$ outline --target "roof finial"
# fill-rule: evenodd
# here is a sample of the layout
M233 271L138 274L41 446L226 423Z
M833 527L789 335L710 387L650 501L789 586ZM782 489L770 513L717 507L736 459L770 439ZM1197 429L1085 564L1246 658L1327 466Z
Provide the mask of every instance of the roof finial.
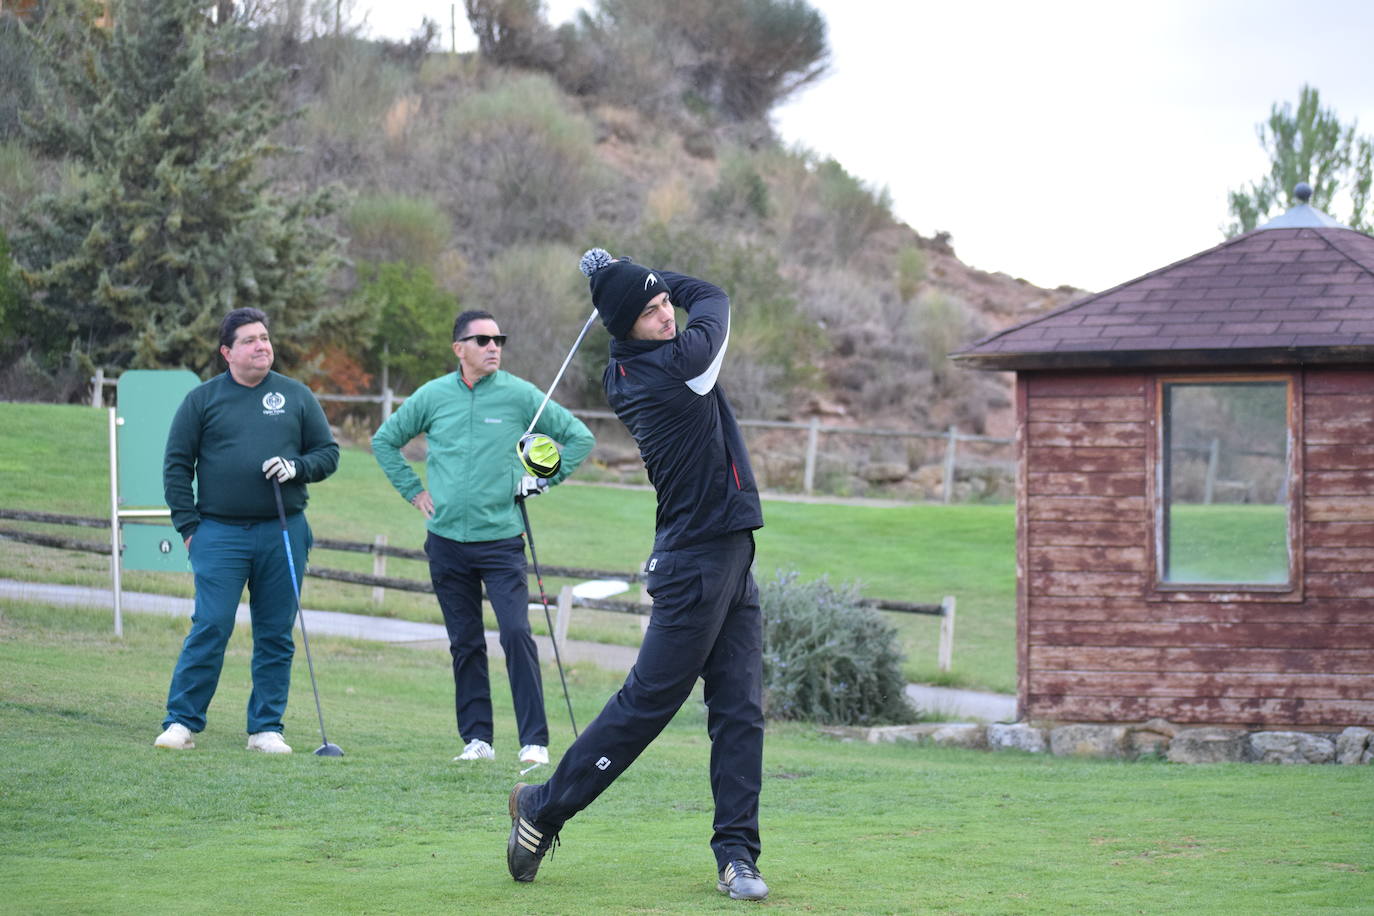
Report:
M1313 191L1312 187L1306 182L1299 182L1295 187L1293 192L1295 197L1304 204L1308 203L1312 195Z

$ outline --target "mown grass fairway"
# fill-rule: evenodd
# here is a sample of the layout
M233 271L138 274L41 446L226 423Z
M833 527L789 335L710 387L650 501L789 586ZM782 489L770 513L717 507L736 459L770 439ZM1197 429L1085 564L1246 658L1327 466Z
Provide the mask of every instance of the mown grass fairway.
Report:
M111 638L107 613L10 604L0 607L0 881L10 913L527 913L552 914L756 912L715 892L709 844L711 809L703 710L695 697L624 777L563 831L563 843L532 885L515 885L505 870L506 795L516 778L509 695L496 676L497 762L459 766L446 653L319 638L312 641L330 738L347 751L341 760L313 757L318 734L305 666L297 665L285 735L298 753L277 759L243 750L249 638L242 628L233 639L207 729L189 752L155 751L167 682L184 630L183 622L143 616L129 618L123 641ZM782 913L1136 914L1307 914L1367 912L1374 895L1374 767L1179 766L1156 762L1119 763L899 745L846 744L818 736L810 727L772 725L766 748L761 867L773 894L758 910ZM579 720L588 720L620 680L595 669L575 668L571 679ZM570 738L554 672L545 670L555 759Z
M765 582L781 570L795 569L807 579L825 575L835 582L857 580L869 596L928 604L953 594L958 602L953 671L947 677L937 669L938 617L890 614L907 652L906 673L912 681L951 683L1006 692L1015 692L1014 510L1012 506L872 505L817 504L765 499L766 526L758 535L758 578ZM0 444L0 507L108 518L107 413L87 407L2 403L0 421L8 432ZM528 503L539 561L544 566L575 566L627 572L638 568L653 545L654 497L650 490L570 483ZM366 449L345 448L336 475L312 487L309 517L316 536L368 542L383 533L391 545L420 549L425 538L421 516L398 497ZM107 557L9 542L0 558L0 577L110 587ZM306 607L439 622L433 596L391 590L382 609L372 606L370 588L308 578L303 598ZM580 610L574 615L570 637L637 644L639 629L636 619L620 614ZM190 575L130 571L125 574L126 589L191 596ZM320 550L311 555L311 565L372 572L370 556ZM13 524L20 527L97 542L109 541L104 530ZM427 569L419 562L388 559L387 575L426 581ZM562 581L545 574L551 599ZM539 632L546 630L540 613L532 622Z

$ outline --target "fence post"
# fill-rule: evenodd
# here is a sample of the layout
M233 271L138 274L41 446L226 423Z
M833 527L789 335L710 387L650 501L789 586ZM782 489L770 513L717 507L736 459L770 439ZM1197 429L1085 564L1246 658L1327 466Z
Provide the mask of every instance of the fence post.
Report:
M98 409L103 405L104 372L103 368L97 368L95 375L92 379L92 387L91 406Z
M652 607L652 598L647 591L645 580L640 582L640 603ZM651 614L644 614L639 616L639 620L641 629L641 637L647 632L651 619Z
M819 429L819 418L813 416L810 420L805 458L803 488L806 495L811 495L813 491Z
M939 671L946 672L950 670L952 663L952 652L956 605L955 596L945 596L941 603L942 612L941 617L938 656Z
M957 451L957 428L954 424L948 428L948 438L944 463L943 482L943 502L947 504L951 503L954 488Z
M382 391L381 407L382 421L384 424L391 415L393 402L393 391L389 386L385 386Z
M552 637L561 654L566 647L566 640L573 604L573 586L565 585L560 588L557 599L557 610Z
M386 575L386 555L379 550L373 550L373 575L380 577ZM374 587L372 591L372 602L374 606L380 607L384 604L385 587ZM377 534L374 539L374 546L380 548L386 546L388 542L386 534Z
M1216 478L1219 461L1219 452L1220 446L1219 439L1213 438L1210 443L1205 478L1203 503L1209 505L1213 503Z
M947 672L954 661L954 595L945 595L943 602L940 602L940 672Z

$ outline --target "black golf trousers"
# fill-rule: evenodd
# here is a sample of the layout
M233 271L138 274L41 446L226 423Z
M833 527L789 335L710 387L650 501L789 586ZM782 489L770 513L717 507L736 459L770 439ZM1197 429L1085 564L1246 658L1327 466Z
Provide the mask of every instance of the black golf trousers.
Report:
M495 745L486 638L482 618L482 584L496 616L521 744L548 745L548 734L539 661L528 618L528 586L523 538L518 536L494 541L460 542L429 532L425 545L432 581L448 633L455 690L455 703L458 732L465 743L477 738Z
M651 620L636 661L624 684L564 755L549 781L538 788L533 815L540 825L555 831L604 791L660 733L691 693L698 677L703 678L708 732L711 741L710 780L715 803L714 830L711 845L719 868L735 857L756 863L760 851L758 813L764 732L762 701L762 619L757 589L750 570L754 554L752 533L739 532L684 549L657 553L649 559L647 587L653 599Z

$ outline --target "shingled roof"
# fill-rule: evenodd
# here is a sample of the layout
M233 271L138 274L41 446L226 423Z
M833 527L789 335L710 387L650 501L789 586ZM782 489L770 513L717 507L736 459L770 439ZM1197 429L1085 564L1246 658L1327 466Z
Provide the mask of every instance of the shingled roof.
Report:
M1060 309L984 338L951 357L975 369L1016 369L1278 365L1374 362L1374 238L1340 225L1326 215L1303 204L1265 226L1109 290L1081 299Z

